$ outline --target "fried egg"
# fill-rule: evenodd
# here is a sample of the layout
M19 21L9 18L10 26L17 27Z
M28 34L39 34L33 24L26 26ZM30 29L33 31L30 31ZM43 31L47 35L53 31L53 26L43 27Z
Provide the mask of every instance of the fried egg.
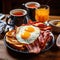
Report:
M24 26L20 26L18 30L17 31L19 32L16 33L16 37L19 42L22 43L28 44L32 43L39 37L40 33L40 29L37 27L31 25L28 25Z

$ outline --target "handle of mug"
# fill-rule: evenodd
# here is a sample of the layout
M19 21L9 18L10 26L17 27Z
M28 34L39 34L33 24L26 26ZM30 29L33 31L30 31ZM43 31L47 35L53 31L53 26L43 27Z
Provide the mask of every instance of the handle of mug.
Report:
M24 6L25 6L25 3L21 4Z
M8 22L11 16L7 16L9 17L6 17L6 24L9 25L10 25Z
M24 8L26 11L25 3L22 3L23 10Z
M29 20L32 20L29 16L28 14L25 18L26 20L25 19L24 23L27 24Z
M14 23L13 22L9 24L10 23L8 23L10 18L12 17L10 16L9 15L6 19L6 24L12 26L14 26Z
M28 18L29 19L26 15L25 18L23 22L25 24L29 23L28 22Z

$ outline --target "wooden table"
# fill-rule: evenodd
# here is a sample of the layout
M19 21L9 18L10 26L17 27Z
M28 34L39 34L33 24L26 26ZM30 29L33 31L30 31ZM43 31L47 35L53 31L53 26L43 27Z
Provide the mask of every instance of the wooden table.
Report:
M24 59L29 60L60 60L60 50L58 47L57 48L55 44L50 50L49 50L45 52L34 57L22 59L21 58L17 59L18 58L14 57L8 53L8 52L5 46L4 45L4 39L0 39L0 60L26 60ZM60 16L50 16L50 20L56 19L60 19ZM54 34L56 38L56 36L59 34ZM23 58L23 57L22 56L22 58Z

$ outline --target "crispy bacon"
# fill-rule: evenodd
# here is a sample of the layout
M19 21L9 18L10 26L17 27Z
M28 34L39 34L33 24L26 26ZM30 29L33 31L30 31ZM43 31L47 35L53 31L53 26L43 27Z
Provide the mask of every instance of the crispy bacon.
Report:
M38 40L37 40L31 44L27 44L26 47L30 53L38 53L42 50L41 49L39 45Z
M38 27L42 30L51 30L52 29L51 26L46 26L44 23L40 22L33 22L30 18L30 21L29 19L27 25L30 25L28 24L33 25ZM23 23L23 25L24 25L24 24Z
M45 48L46 44L50 39L51 41L50 31L41 31L40 36L36 39L38 40L36 40L31 44L26 44L26 47L30 53L38 53L43 49Z

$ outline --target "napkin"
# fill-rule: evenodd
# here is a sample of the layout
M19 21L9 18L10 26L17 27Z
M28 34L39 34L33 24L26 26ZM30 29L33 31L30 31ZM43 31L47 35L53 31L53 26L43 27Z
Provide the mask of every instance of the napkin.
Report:
M3 32L12 31L10 30L14 29L14 27L6 24L7 23L2 20L0 20L0 34Z
M5 25L6 27L6 22L5 22L1 20L0 21L0 33L2 33L4 29Z

